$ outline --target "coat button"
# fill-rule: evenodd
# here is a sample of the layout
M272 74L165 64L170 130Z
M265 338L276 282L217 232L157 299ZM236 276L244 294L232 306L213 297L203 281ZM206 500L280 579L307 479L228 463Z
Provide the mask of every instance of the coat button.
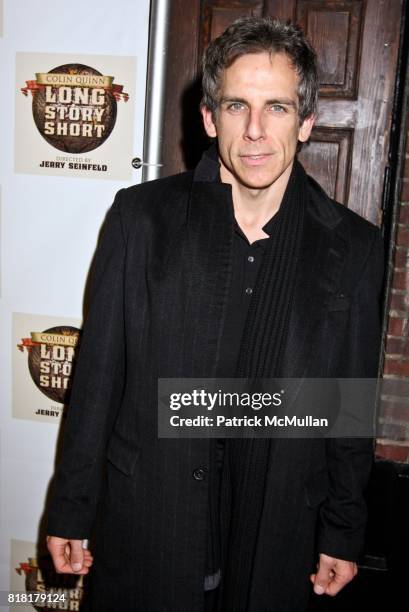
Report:
M205 479L205 469L201 468L196 468L195 470L194 468L193 475L194 479L201 481Z

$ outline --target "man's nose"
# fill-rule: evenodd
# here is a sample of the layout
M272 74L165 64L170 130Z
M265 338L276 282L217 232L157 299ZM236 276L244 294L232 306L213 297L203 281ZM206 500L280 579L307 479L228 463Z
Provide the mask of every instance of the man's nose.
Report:
M244 137L249 140L257 140L261 139L265 137L265 131L263 119L262 115L262 111L253 110L248 114L248 119L246 124Z

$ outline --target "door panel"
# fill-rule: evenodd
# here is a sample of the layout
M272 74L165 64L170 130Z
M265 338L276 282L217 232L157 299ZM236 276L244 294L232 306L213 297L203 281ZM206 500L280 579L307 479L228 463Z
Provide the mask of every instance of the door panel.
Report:
M307 34L317 53L321 98L328 97L337 97L345 99L356 99L358 93L359 63L360 48L362 40L361 33L363 29L364 7L362 1L334 2L330 3L323 0L300 0L297 4L297 20Z
M349 190L349 185L351 161L351 156L353 145L353 129L339 129L335 130L327 127L315 127L314 132L309 142L304 148L298 156L308 174L311 174L321 185L328 195L340 202L346 202Z
M208 45L211 40L220 34L236 19L244 15L248 15L261 16L263 12L263 1L224 2L209 0L205 0L202 4L203 17L201 27L202 34L201 39L201 51Z

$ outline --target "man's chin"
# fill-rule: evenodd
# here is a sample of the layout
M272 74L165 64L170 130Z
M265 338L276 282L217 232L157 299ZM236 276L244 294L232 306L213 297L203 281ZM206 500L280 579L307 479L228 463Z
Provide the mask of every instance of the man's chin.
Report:
M275 175L276 174L266 177L254 177L242 175L235 177L242 186L252 190L263 190L268 188L280 177Z

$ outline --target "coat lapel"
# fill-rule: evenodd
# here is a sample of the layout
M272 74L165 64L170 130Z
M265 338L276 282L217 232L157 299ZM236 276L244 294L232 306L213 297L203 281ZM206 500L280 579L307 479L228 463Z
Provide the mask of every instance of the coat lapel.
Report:
M234 216L230 186L219 183L193 181L188 210L186 261L184 283L186 289L185 306L184 358L186 369L192 377L214 377L219 357L220 344L231 278Z
M324 318L328 300L337 290L340 276L348 250L347 242L337 229L341 219L333 204L315 181L309 178L310 190L299 259L295 291L290 321L289 333L283 354L283 376L290 378L314 377L320 374L314 372L312 366L314 362L312 358L318 348L319 336L318 332L320 324Z

